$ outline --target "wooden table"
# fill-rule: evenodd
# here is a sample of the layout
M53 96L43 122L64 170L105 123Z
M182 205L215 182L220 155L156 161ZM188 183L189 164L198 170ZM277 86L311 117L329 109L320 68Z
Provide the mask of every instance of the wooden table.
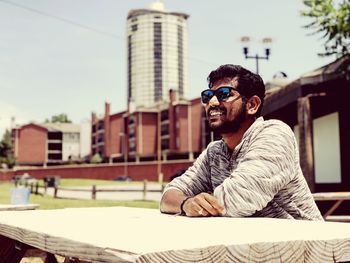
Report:
M4 204L0 204L0 211L18 211L29 210L33 210L39 207L39 205L37 204L26 204L20 205Z
M318 193L314 193L313 196L316 202L317 201L334 201L334 203L323 216L325 220L330 221L339 221L350 222L350 215L348 215L336 216L332 215L339 206L346 200L350 200L350 192L322 192Z
M53 254L57 254L65 257L67 262L167 262L308 262L339 262L350 261L350 224L345 223L287 220L263 218L191 218L161 214L158 210L120 207L108 208L83 208L52 210L17 211L1 212L0 219L0 258L6 262L16 263L23 255L28 246L38 248Z

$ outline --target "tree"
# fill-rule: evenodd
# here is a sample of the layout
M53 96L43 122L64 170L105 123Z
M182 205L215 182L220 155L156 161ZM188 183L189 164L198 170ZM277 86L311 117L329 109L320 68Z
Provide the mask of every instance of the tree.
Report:
M13 153L12 149L13 149L11 138L11 134L9 130L6 130L1 141L0 142L0 163L1 167L5 166L9 168L12 168L15 164L16 161L14 155L13 157Z
M350 53L350 0L340 0L342 1L335 5L333 0L303 0L304 5L308 6L308 10L300 12L302 16L313 18L312 22L303 27L315 30L310 35L322 33L322 38L326 39L324 46L325 48L325 52L317 54L321 56L327 56L334 55L341 56Z
M51 120L47 119L44 121L47 123L71 123L72 121L68 118L67 114L61 113L62 114L55 115L51 117Z
M90 161L90 163L95 163L93 164L102 163L103 160L99 153L97 153L93 155Z

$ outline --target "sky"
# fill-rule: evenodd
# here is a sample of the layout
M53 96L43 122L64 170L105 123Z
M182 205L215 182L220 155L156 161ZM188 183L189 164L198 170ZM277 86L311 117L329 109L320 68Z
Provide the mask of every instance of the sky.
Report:
M14 118L16 124L24 124L30 122L40 123L54 115L65 113L75 123L90 121L92 111L103 115L105 101L111 102L111 113L127 110L126 19L129 10L149 7L153 0L0 0L0 135L13 123L10 118ZM239 64L255 72L255 59L244 59L241 37L248 35L251 39L249 49L251 55L264 55L264 47L261 40L267 37L272 38L270 59L259 61L260 73L264 80L269 81L277 72L284 71L292 81L305 73L333 61L334 57L321 58L316 54L323 51L323 40L317 35L310 36L311 31L302 27L311 21L300 15L300 11L306 8L300 0L163 0L166 11L186 13L190 15L188 19L188 66L189 99L198 97L201 91L207 87L206 78L209 72L223 64Z

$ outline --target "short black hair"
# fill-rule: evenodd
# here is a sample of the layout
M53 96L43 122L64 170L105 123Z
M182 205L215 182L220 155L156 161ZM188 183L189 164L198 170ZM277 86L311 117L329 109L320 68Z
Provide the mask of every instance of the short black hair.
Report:
M254 73L246 69L239 65L227 64L226 65L222 65L216 69L210 72L207 78L209 88L212 88L214 84L221 80L228 79L232 79L236 77L238 78L238 84L237 89L241 95L248 99L254 95L258 96L261 100L261 104L255 116L260 116L262 109L265 96L265 86L263 81L260 75Z

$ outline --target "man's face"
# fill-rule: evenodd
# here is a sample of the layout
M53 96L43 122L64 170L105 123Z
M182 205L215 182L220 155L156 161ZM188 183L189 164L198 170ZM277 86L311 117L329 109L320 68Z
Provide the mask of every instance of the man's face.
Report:
M205 104L205 108L209 124L212 130L220 133L221 134L237 132L241 125L246 119L246 103L242 98L238 91L232 90L231 92L231 96L224 101L218 101L217 97L213 96L207 104ZM221 80L215 83L211 89L216 90L219 88L224 86L227 87L237 88L238 84L237 78L232 79L227 79Z

